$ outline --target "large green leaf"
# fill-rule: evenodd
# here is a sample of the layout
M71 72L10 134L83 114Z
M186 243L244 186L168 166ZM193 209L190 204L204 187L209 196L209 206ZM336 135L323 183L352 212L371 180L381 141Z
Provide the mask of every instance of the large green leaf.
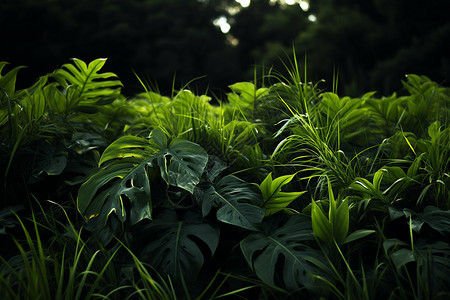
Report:
M333 235L333 230L332 226L330 222L322 210L317 203L313 200L311 204L311 215L312 227L314 235L319 239L324 242L330 247L333 243L334 238Z
M206 151L198 145L180 138L176 138L157 156L158 164L161 169L161 174L163 178L167 183L181 188L193 193L195 186L199 183L201 174L202 174L207 162L208 158Z
M178 282L181 274L187 282L195 280L204 263L205 255L213 255L218 245L219 239L219 233L218 229L209 224L204 222L200 214L189 210L180 221L175 211L171 210L165 210L156 217L154 221L145 226L142 232L136 233L138 238L145 238L149 236L150 240L141 253L143 260L148 262L160 272L165 275L171 275L171 278ZM206 248L211 253L206 253Z
M4 105L4 99L8 98L12 100L16 90L16 82L17 74L20 70L24 68L23 66L20 66L13 69L4 75L1 74L3 68L9 63L5 62L0 62L0 105Z
M329 249L333 249L335 240L338 245L343 243L347 236L349 227L349 209L346 197L343 201L335 200L330 180L328 180L329 204L328 220L323 211L316 202L312 199L311 214L312 227L315 236L319 239L326 243Z
M125 197L130 201L130 221L133 225L145 218L151 218L151 196L149 179L147 173L147 167L152 167L157 163L160 168L162 177L170 184L186 190L192 193L199 180L208 159L206 152L198 145L182 139L175 139L169 143L167 138L160 130L154 130L149 139L131 136L124 136L112 143L104 152L99 163L102 167L97 173L92 176L80 187L77 202L80 213L88 219L100 215L105 224L110 213L115 212L118 216L120 221L124 222L127 217Z
M257 89L253 83L247 82L240 82L230 85L229 87L234 93L228 93L227 96L228 101L236 108L242 111L244 110L248 110L252 112L254 111L255 101L261 97L267 94L269 90L268 88L261 88Z
M39 143L35 149L35 163L33 166L32 177L38 177L41 173L45 172L49 175L57 175L61 174L66 167L68 160L68 155L67 150L60 146L54 146L47 143Z
M322 126L326 126L331 127L333 123L335 124L339 123L339 127L340 135L346 140L351 140L354 144L358 139L358 135L361 139L365 139L364 134L366 130L366 126L363 126L367 119L368 110L362 107L362 103L361 99L352 99L348 97L339 98L338 94L330 93L323 93L321 96L321 100L316 108L319 111L316 113L319 118L322 117Z
M383 242L383 247L386 255L392 262L400 276L406 279L410 276L408 273L410 269L405 266L412 265L414 270L418 271L417 278L426 283L432 288L432 293L438 293L447 288L449 283L448 274L450 270L449 264L450 250L448 242L439 241L431 242L427 240L420 239L414 242L414 249L404 242L397 239L388 239Z
M388 137L394 133L398 128L401 124L401 120L405 112L403 105L407 99L403 98L399 98L394 94L389 97L384 97L380 99L376 99L372 98L366 100L366 106L369 111L371 121L377 124L369 129L372 134L377 135L375 142L378 138L380 143L384 137Z
M261 232L253 233L241 241L240 245L245 258L249 265L259 278L270 285L274 285L282 282L285 287L290 290L297 290L303 287L310 289L315 287L313 281L311 274L320 275L322 272L314 265L309 261L319 261L324 260L320 253L306 245L306 242L314 240L310 219L303 215L291 215L286 223L281 225L281 219L278 214L270 217L263 222Z
M197 188L195 193L196 199L201 206L203 215L206 216L210 211L213 206L218 208L216 216L219 221L251 230L256 230L255 225L261 223L264 216L264 211L261 207L261 197L257 191L255 191L254 186L232 175L228 175L220 179L217 183L205 182Z
M111 72L99 73L106 62L105 58L96 59L88 64L79 59L73 58L73 64L64 64L61 68L56 70L52 75L64 90L64 94L66 98L66 110L83 110L95 112L98 105L109 103L119 96L122 83L117 79L117 75Z
M3 69L8 63L6 62L0 62L0 126L2 126L8 122L11 122L12 115L14 108L17 104L13 103L16 95L16 80L17 74L23 67L17 67L10 71L4 75L1 74ZM11 125L10 126L10 130L12 130ZM11 135L11 132L8 133Z
M88 179L79 189L77 202L80 213L88 219L99 216L102 221L98 226L105 226L108 217L113 212L118 216L120 221L124 222L127 217L125 199L130 200L130 209L129 216L131 224L135 224L145 218L151 218L151 210L152 212L150 186L145 166L151 162L149 161L137 165L128 159L123 159L120 164L112 164L102 168L95 174Z
M428 224L432 228L438 232L443 235L450 233L450 210L442 210L434 206L427 206L422 213L417 213L409 209L405 208L403 212L408 220L411 217L410 225L413 230L419 233L421 229L424 224Z
M19 224L14 216L14 214L20 210L24 208L20 205L16 205L14 206L7 206L1 209L0 210L0 235L6 234L6 229L9 228L13 228L17 225ZM1 70L1 66L0 64L0 68Z
M281 188L292 180L295 174L287 175L278 177L274 181L272 178L271 172L259 186L260 189L263 196L264 203L265 215L268 216L277 212L285 209L292 201L296 199L301 195L305 193L305 191L301 192L281 192Z

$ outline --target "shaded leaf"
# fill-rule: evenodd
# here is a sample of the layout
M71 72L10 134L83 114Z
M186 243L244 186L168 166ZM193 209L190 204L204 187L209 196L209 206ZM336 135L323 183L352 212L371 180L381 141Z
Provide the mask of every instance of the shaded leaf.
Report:
M216 215L217 220L251 230L256 230L255 224L259 224L262 220L264 216L264 211L261 207L254 205L261 203L260 195L255 191L254 186L232 175L228 175L219 180L217 183L205 183L198 187L196 194L196 198L202 208L202 212L204 216L209 213L211 207L215 207L219 208Z
M148 162L137 165L125 159L119 164L112 164L102 168L80 187L78 194L78 209L82 215L89 219L99 216L104 221L98 226L105 226L108 217L113 211L122 223L127 217L124 200L127 199L130 201L130 223L135 224L145 218L151 219L151 210L152 212L150 186L145 166Z
M57 175L61 174L66 167L68 160L67 158L68 154L64 148L55 146L45 143L40 143L35 150L35 164L32 172L33 176L38 176L44 172L50 175Z
M219 239L219 231L209 224L204 222L200 214L196 212L188 211L181 220L177 216L174 210L165 210L156 217L154 221L148 224L138 236L150 237L150 241L141 252L143 260L148 262L164 275L169 275L176 280L180 280L181 273L186 281L191 282L195 280L204 263L205 255L213 255L218 245ZM209 249L210 253L205 253L205 249Z
M414 253L411 250L403 248L396 251L391 254L390 256L398 272L400 268L407 264L407 263L415 261Z
M297 290L303 287L309 288L313 288L314 284L310 274L321 274L319 269L309 262L309 260L324 260L319 252L307 246L304 242L314 240L310 219L302 215L292 215L285 224L280 224L280 218L275 218L279 215L275 215L270 217L263 222L261 232L253 233L241 241L240 246L246 260L249 265L259 278L268 284L273 285L277 284L277 278L282 281L283 285L290 290ZM276 269L279 264L281 268L281 273Z
M159 166L162 176L167 183L186 190L192 193L195 186L199 181L208 158L206 152L198 145L182 139L175 139L167 145L168 141L164 134L158 130L153 130L150 140L132 136L124 136L112 143L104 152L98 164L105 166L87 180L79 189L77 203L80 213L88 219L101 215L104 225L110 213L115 212L123 223L126 219L124 196L130 201L130 221L133 225L145 218L151 218L151 200L150 185L146 167L153 167L156 162Z
M404 208L403 212L408 220L412 216L411 223L411 228L418 233L419 233L422 227L425 223L438 232L443 235L450 233L450 210L445 211L433 206L427 206L422 213L416 213L409 209Z
M0 210L0 234L6 234L6 228L12 228L19 224L15 216L13 215L24 208L20 205L16 205L14 206L9 206L5 207ZM0 72L1 70L1 64L0 66Z

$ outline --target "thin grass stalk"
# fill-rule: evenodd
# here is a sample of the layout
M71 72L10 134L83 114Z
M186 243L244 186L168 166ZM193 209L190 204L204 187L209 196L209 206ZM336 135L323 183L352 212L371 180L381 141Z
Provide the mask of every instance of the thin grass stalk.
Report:
M176 296L175 291L169 278L170 287L168 287L166 283L164 287L154 280L144 265L132 251L125 245L119 240L117 240L120 245L130 254L141 278L141 283L143 283L145 288L144 287L145 294L142 293L142 289L139 289L135 283L136 294L137 292L141 297L141 299L172 299L176 300ZM167 291L172 291L172 294L167 293Z

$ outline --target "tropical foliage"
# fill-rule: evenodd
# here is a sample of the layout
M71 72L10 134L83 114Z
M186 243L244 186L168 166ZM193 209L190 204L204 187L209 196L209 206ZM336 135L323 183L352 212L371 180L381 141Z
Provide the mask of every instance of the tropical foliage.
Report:
M122 85L115 74L103 71L105 58L88 63L75 59L25 89L16 89L16 81L20 66L6 71L7 63L0 63L0 156L2 187L0 218L0 234L6 245L1 251L0 286L1 299L31 299L36 297L58 299L133 299L222 298L226 297L287 299L305 297L315 299L445 299L450 296L450 229L450 128L450 90L423 76L409 74L403 82L404 90L386 97L370 92L358 98L341 97L335 92L321 91L318 84L307 83L295 59L287 70L289 77L273 71L260 80L232 84L224 99L212 99L207 95L197 95L185 87L166 97L143 86L143 92L127 99L121 92Z

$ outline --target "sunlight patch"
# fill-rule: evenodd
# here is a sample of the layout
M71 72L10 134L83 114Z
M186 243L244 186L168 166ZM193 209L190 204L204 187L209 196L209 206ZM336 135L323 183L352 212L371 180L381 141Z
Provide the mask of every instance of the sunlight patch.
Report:
M243 7L247 7L249 6L251 1L249 0L234 0L237 2Z
M223 16L222 16L217 19L214 20L213 23L216 26L220 27L221 31L226 34L227 33L230 31L231 27L231 26L228 22L227 18Z

